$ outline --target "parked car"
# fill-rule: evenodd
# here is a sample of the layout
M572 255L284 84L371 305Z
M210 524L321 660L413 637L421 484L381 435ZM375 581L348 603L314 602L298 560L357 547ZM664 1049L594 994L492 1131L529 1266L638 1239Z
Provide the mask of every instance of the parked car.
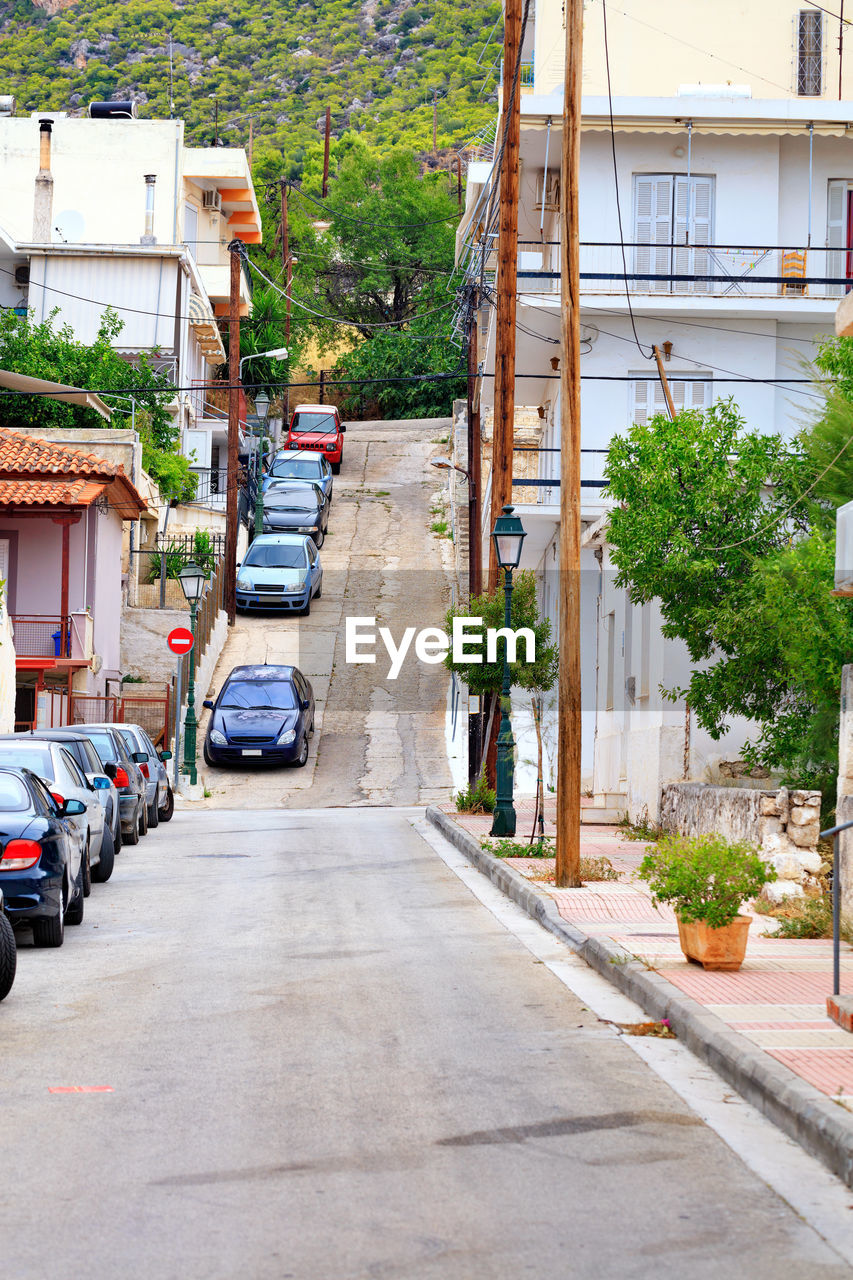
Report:
M265 491L264 496L264 503L273 496L281 493L292 492L298 494L312 495L316 500L317 506L320 513L320 527L324 530L328 529L330 510L330 504L327 496L321 485L314 481L279 479L273 479Z
M112 839L113 855L119 854L122 844L119 793L113 782L104 772L104 766L92 742L77 729L71 728L39 730L20 736L48 741L58 742L68 750L95 789L105 815L105 837L98 874L93 871L93 880L100 881L108 880L111 869L107 872L107 865L110 861L109 856L105 856L104 851L109 843L107 832Z
M9 994L13 984L16 971L16 942L13 929L4 911L4 895L0 888L0 1002Z
M319 554L312 538L305 534L260 534L252 542L238 570L236 588L237 609L274 608L310 614L311 598L317 599L321 597L323 573Z
M294 449L321 452L331 466L334 473L339 473L342 460L343 434L346 430L336 407L306 404L296 406L292 413L285 444L288 449Z
M270 488L263 496L263 533L289 532L310 535L319 549L323 543L328 525L328 505L315 486L298 486L290 489Z
M143 727L135 724L120 724L117 728L146 780L147 819L149 827L157 827L160 821L169 821L174 814L174 798L165 763L173 757L170 750L158 750ZM139 753L145 755L145 762L138 759Z
M322 453L312 453L298 450L282 450L272 458L267 472L263 477L262 486L265 491L274 482L284 480L292 480L320 485L330 503L333 495L333 476L331 467Z
M315 701L310 683L299 669L292 665L239 666L232 670L215 701L206 699L203 705L211 710L204 746L204 759L209 766L255 760L304 766L308 758L309 738L314 728Z
M64 744L34 738L30 735L0 737L0 766L29 769L45 782L57 805L63 806L69 798L83 803L83 811L68 820L80 847L84 895L89 896L94 870L96 879L107 878L112 871L110 838L107 832L107 847L104 846L105 824L104 810L96 791ZM105 859L104 870L108 874L102 877L99 871L102 851Z
M0 765L0 887L3 893L5 915L13 925L28 923L32 928L35 945L39 947L57 947L63 945L65 924L75 925L82 922L84 913L83 871L79 840L75 836L69 819L81 817L86 807L79 801L70 798L61 806L56 803L43 781L29 769L14 769Z
M105 774L113 781L119 793L120 818L123 842L132 845L137 844L141 836L147 834L147 802L145 778L114 724L83 724L77 727L92 743L103 764Z

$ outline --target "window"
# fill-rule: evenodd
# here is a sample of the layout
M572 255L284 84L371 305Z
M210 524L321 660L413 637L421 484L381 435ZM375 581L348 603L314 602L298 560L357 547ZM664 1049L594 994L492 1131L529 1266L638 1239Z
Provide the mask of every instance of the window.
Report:
M821 10L807 9L800 11L796 20L797 28L797 95L802 96L820 96L822 92L822 14Z
M198 211L196 207L188 203L184 204L184 244L189 248L192 253L194 258L198 257L197 249L198 245Z
M841 296L848 290L853 279L853 185L847 179L836 179L829 182L828 186L826 247L837 251L826 254L826 276L837 279L841 283L825 286L829 295Z
M637 275L656 278L634 280L633 288L642 292L706 293L711 291L711 282L694 277L711 275L711 256L706 247L712 244L715 180L713 176L660 175L634 175L634 270Z
M648 375L632 372L630 376L635 379L630 385L631 390L630 421L639 425L645 425L654 414L669 414L663 390L659 380ZM708 409L713 401L713 377L698 370L688 376L692 379L701 377L701 381L687 381L687 376L683 371L667 375L671 394L677 413L685 408Z

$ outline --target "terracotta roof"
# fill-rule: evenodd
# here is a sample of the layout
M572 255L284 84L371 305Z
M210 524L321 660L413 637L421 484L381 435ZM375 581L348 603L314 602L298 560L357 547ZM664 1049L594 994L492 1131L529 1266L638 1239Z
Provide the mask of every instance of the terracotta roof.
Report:
M82 478L67 480L63 478L54 480L6 480L0 477L0 506L88 506L102 494L107 486L103 483Z
M67 446L41 440L29 435L3 430L0 434L0 476L29 474L93 475L112 477L125 473L120 465L110 463L94 454L76 451Z

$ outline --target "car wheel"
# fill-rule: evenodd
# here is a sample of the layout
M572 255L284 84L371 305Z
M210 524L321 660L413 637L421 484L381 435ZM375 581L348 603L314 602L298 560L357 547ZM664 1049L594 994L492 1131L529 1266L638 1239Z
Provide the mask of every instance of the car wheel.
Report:
M138 810L139 832L140 836L146 836L148 832L148 812L147 805L143 799Z
M210 755L208 749L207 743L206 741L203 748L203 757L205 762L208 767L215 768L217 767L217 763Z
M331 463L332 472L336 475L340 473L341 465L341 461L336 463Z
M0 1002L7 996L13 984L16 970L16 944L13 928L5 915L0 909Z
M312 720L308 732L310 736L313 736L315 730L314 719L312 716Z
M303 616L309 616L311 611L311 600L310 593L305 605L301 611Z
M318 550L322 547L325 539L325 533L320 529L314 539L316 548L317 547Z
M92 869L92 881L99 883L104 883L109 880L114 868L115 849L112 834L109 828L105 828L101 846L99 863Z
M307 762L309 751L308 733L303 736L302 744L299 756L294 762L294 767L304 767Z
M92 875L90 857L90 838L88 835L86 845L83 857L81 861L81 869L83 873L82 884L83 882L83 891L85 898L91 895Z
M65 912L66 900L64 878L60 890L60 900L58 914L47 918L43 917L33 920L32 925L34 945L41 948L62 946L64 939Z
M163 806L159 811L159 815L160 821L165 822L170 821L174 813L174 796L171 787L167 785L167 795Z
M76 926L82 923L84 917L85 903L85 896L83 890L83 865L81 860L81 866L73 887L71 899L65 913L65 920L68 925Z
M319 600L322 596L322 578L319 587L315 594L315 599Z
M153 804L147 808L147 827L150 829L159 827L159 812L156 801Z
M114 853L117 856L120 852L123 845L123 835L120 821L119 819L113 838Z
M139 815L138 810L134 814L134 818L129 832L123 837L124 843L131 845L135 845L139 843L140 836L139 823Z

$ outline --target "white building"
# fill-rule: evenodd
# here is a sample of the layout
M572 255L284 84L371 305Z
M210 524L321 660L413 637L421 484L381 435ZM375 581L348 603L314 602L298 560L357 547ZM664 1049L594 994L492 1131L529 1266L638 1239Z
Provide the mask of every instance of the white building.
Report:
M611 138L598 2L586 9L583 103L580 184L583 500L582 598L583 773L599 802L656 817L661 784L686 777L713 777L720 761L736 760L749 728L744 722L718 743L700 731L685 704L662 702L657 687L684 685L690 667L682 645L661 640L656 606L635 607L610 574L601 480L611 437L666 406L650 351L653 343L668 352L666 370L677 405L708 406L720 397L734 396L749 425L790 436L801 427L808 398L787 379L802 378L801 360L814 354L814 339L832 335L835 309L853 274L853 166L851 104L827 96L839 84L827 27L796 6L756 4L666 4L652 16L634 0L631 13L609 14L614 94L614 130ZM523 563L539 573L542 604L556 625L559 489L547 481L559 475L559 374L551 361L560 354L559 205L564 30L557 0L539 0L525 43L530 60L521 106L516 402L538 417L539 475L512 494L528 534ZM495 237L483 214L493 166L482 161L470 164L466 212L459 236L459 257L474 277L493 288ZM495 314L480 312L483 415L493 402ZM652 22L684 41L717 51L692 54L685 86L679 45L642 35L642 23ZM727 49L730 73L750 54L760 99L748 84L723 83ZM749 8L752 25L762 19L770 33L763 42L745 43L734 21ZM535 756L520 707L520 787L531 788L524 762ZM554 726L550 724L548 778L553 784ZM482 506L488 522L488 480Z
M229 302L229 242L236 237L253 244L261 240L261 221L246 155L242 149L186 147L182 120L139 120L125 113L101 118L72 118L61 112L45 111L26 117L0 116L0 306L30 311L37 323L55 311L81 342L93 341L106 308L114 309L124 325L115 348L132 361L142 353L169 376L176 390L172 408L180 423L184 450L200 468L217 467L217 449L227 443L223 417L202 390L225 355L215 318L227 314ZM250 312L250 289L242 278L241 314Z

